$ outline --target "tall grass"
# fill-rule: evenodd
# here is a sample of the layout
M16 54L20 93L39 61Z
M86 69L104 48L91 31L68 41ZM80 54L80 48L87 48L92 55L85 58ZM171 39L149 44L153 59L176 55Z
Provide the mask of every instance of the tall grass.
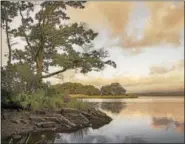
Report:
M80 110L86 111L86 109L87 111L89 107L90 109L90 105L86 102L85 102L78 100L73 99L65 105L67 106L65 107L74 108Z
M16 97L12 100L16 103L20 105L25 108L29 105L31 105L31 107L34 111L35 110L43 108L52 108L50 109L58 108L64 106L63 97L63 96L58 94L54 94L49 96L46 95L45 91L39 90L32 94L29 94L21 93L16 96L14 96Z
M23 108L27 108L30 104L31 105L31 109L34 110L42 109L43 108L56 109L65 107L78 109L81 110L87 110L89 107L89 105L85 102L80 101L73 99L68 102L65 103L64 100L64 94L58 93L52 92L54 93L49 93L49 96L47 92L48 91L39 90L32 94L30 94L20 93L13 98L13 101L17 104L23 107Z

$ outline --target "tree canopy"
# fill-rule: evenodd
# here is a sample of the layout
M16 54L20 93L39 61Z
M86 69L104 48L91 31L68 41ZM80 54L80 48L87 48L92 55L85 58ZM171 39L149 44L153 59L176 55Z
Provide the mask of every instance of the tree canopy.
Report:
M21 24L17 28L13 29L8 28L7 34L12 33L14 38L20 37L26 44L23 50L17 49L13 50L12 55L12 59L17 61L22 64L22 63L26 64L41 78L45 78L53 76L60 73L64 72L69 69L78 69L81 73L86 73L93 70L97 71L101 70L108 64L116 67L116 65L113 61L109 60L103 60L108 56L106 51L102 49L98 50L93 50L92 47L93 47L92 42L98 34L91 29L90 29L83 23L72 23L68 22L70 18L66 13L66 9L69 7L84 9L84 1L70 1L66 2L62 1L46 1L42 2L39 6L39 11L36 12L36 8L34 4L35 3L23 1L17 2L2 2L2 11L7 14L1 16L2 21L6 26L6 22L12 22L15 16L21 16ZM49 73L49 66L57 66L62 69L53 73ZM85 49L90 49L82 52L80 52L74 49L74 46L78 46ZM8 41L11 38L7 38ZM44 72L47 75L43 75Z
M100 93L99 89L94 87L95 86L89 85L83 85L79 83L65 82L65 83L54 85L53 87L56 91L60 93L61 92L67 92L69 94L79 94L94 95L100 95Z
M101 95L118 95L125 94L126 93L126 89L125 89L118 83L112 83L112 84L104 86L101 87L100 92L101 90Z
M21 91L30 91L35 89L31 87L38 86L36 83L41 83L43 78L51 77L64 72L70 69L75 69L79 72L83 73L87 73L91 71L100 71L104 69L106 65L110 65L116 68L116 64L112 60L107 60L108 54L104 49L100 49L94 48L92 41L96 38L98 34L88 27L85 23L75 22L71 22L66 10L70 7L78 9L82 9L86 6L84 1L43 1L36 5L35 5L34 1L1 1L1 13L2 11L1 20L2 20L1 27L5 30L7 41L8 48L9 52L8 57L8 65L2 68L4 77L1 86L11 89L13 87L15 88L19 86L22 87ZM14 28L11 26L17 16L21 19L21 23L18 27ZM50 73L50 67L59 67L60 70ZM19 47L22 42L26 43L23 49ZM22 39L19 41L16 39ZM74 48L77 47L78 49Z

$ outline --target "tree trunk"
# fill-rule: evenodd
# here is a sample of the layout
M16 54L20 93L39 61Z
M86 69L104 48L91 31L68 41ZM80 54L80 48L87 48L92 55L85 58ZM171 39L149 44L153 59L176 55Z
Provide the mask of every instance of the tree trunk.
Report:
M43 56L42 51L39 51L37 56L36 59L37 75L40 79L42 77L43 65Z
M5 23L6 29L5 27L6 35L7 43L9 51L8 54L9 52L8 57L8 65L12 64L11 63L12 55L11 49L10 38L8 28L9 30L8 23L8 18L6 13L6 19Z

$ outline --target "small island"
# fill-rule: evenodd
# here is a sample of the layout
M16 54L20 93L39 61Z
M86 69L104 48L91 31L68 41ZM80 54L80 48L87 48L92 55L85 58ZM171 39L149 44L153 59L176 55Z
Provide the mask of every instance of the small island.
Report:
M53 87L54 89L60 93L60 92L67 91L71 98L75 99L79 98L79 99L83 98L84 99L115 99L132 98L138 98L138 96L131 94L126 94L126 89L122 87L119 83L111 83L113 84L103 86L99 89L95 87L92 85L83 85L79 83L66 82L66 83L55 85Z

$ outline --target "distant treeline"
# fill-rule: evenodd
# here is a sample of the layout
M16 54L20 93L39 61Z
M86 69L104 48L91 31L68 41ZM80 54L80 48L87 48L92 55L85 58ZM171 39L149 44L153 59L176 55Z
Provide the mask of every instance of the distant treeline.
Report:
M118 83L113 83L109 85L103 86L99 89L95 87L92 85L83 85L79 83L66 82L66 83L59 84L52 86L57 92L62 92L60 93L67 92L69 94L77 94L94 95L118 95L125 94L126 92L126 90Z

